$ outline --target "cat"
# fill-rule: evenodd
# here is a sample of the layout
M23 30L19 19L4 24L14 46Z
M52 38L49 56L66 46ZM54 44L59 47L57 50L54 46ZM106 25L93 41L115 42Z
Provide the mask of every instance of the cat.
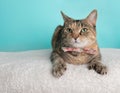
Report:
M57 77L61 77L64 73L66 71L67 67L66 63L75 64L75 65L82 64L87 64L89 70L92 69L93 69L98 73L102 75L107 74L107 67L101 63L101 55L99 47L97 43L96 36L96 26L97 14L97 10L93 10L85 19L80 20L76 20L66 15L61 11L61 12L64 22L63 26L61 25L57 26L53 35L52 40L52 49L53 49L50 57L52 64L52 72L53 76ZM78 51L76 50L80 50ZM81 53L80 51L81 50Z

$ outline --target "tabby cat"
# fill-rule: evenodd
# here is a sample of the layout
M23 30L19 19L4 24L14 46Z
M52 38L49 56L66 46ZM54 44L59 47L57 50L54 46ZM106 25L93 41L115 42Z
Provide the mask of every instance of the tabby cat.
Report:
M64 20L64 24L63 26L61 25L57 26L53 35L52 42L52 46L53 50L50 58L53 65L52 70L52 72L53 76L58 77L62 76L66 70L67 68L66 62L73 64L86 64L88 65L88 69L93 69L98 73L102 75L107 74L107 70L106 66L101 63L101 56L99 48L97 43L96 36L96 26L97 14L97 10L93 10L85 19L80 20L76 20L74 19L69 17L62 12L61 13Z

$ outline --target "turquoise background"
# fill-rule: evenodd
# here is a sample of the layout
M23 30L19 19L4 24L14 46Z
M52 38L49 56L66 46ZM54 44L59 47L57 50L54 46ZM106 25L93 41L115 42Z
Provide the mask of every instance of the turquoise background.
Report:
M66 14L73 18L77 19L81 19L86 17L93 9L97 9L98 10L97 31L97 36L99 44L100 47L105 48L120 48L120 1L118 0L0 0L0 51L21 51L25 50L42 49L51 48L51 38L53 33L56 26L60 24L62 25L63 24L63 20L60 13L61 10Z

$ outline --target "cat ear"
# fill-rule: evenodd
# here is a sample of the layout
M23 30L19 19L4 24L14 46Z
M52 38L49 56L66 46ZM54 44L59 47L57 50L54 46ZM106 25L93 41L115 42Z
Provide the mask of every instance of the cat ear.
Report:
M97 14L97 10L93 10L87 17L86 20L87 18L88 23L93 24L91 25L96 26Z
M65 22L71 21L74 20L66 15L61 11L62 16Z

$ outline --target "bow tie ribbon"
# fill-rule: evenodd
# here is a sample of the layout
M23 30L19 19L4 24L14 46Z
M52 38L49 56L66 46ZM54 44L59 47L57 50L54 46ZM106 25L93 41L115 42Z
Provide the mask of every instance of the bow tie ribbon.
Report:
M71 51L77 52L90 54L94 54L92 55L96 54L96 50L91 48L76 48L66 47L62 47L62 50L65 52L73 52Z

